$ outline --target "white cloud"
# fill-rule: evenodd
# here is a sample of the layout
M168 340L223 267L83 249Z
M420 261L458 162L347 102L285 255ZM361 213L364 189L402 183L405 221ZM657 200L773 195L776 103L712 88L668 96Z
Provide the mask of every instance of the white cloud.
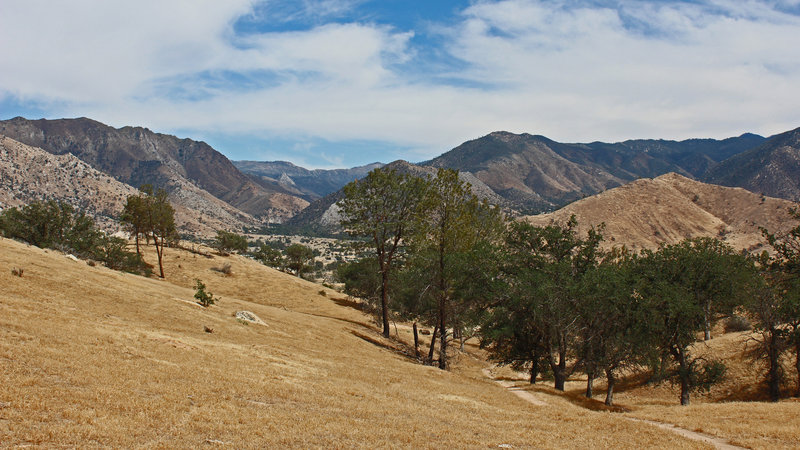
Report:
M116 125L135 124L166 131L175 129L277 136L285 139L374 140L416 150L408 159L426 159L467 140L498 129L545 134L557 140L576 141L655 137L680 138L703 136L723 137L747 131L774 133L799 126L796 106L800 101L800 19L759 1L712 0L707 3L621 2L615 7L575 6L576 2L520 0L475 3L465 9L453 25L438 24L443 51L463 62L457 69L427 78L413 65L426 63L417 46L425 45L424 30L405 30L372 23L323 23L298 31L235 34L233 24L242 16L257 16L270 8L249 0L225 1L53 2L38 0L4 0L0 26L0 94L65 106L52 112L66 116L86 115ZM346 0L307 0L302 13L341 17L360 3ZM770 3L785 9L799 6L796 0L782 0ZM230 73L254 80L247 89ZM325 158L336 163L342 155L329 154ZM175 89L197 95L173 96Z

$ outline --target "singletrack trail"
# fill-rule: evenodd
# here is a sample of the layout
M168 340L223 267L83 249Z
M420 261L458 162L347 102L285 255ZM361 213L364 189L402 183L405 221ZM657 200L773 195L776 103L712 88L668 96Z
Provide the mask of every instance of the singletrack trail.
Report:
M745 450L745 448L734 445L722 438L705 433L697 432L682 428L672 424L643 419L621 416L626 420L643 423L661 428L689 439L706 443L712 445L716 448L722 450ZM550 406L547 402L541 400L539 396L525 390L511 381L498 379L493 376L489 368L485 368L482 372L488 378L504 387L512 393L522 399L532 404L539 406Z

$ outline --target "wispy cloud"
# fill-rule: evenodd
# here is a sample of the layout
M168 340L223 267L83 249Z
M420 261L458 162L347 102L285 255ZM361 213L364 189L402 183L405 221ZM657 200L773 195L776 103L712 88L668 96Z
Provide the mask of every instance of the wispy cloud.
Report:
M5 109L30 104L55 116L89 116L116 125L145 125L157 130L197 130L198 134L237 134L280 144L272 154L289 159L295 154L291 143L313 142L320 164L357 164L409 152L408 159L427 159L464 141L498 129L542 133L559 140L622 139L634 137L722 137L746 131L772 133L800 126L795 107L800 101L800 0L614 1L503 0L467 2L454 16L413 29L370 19L369 3L355 0L258 1L252 0L160 2L4 0L0 23L0 101Z

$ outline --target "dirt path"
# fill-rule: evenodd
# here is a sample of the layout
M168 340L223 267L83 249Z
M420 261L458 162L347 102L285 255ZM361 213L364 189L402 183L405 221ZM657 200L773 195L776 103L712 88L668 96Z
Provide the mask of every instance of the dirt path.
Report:
M745 450L745 448L731 444L725 439L704 433L697 432L675 426L674 425L650 420L619 416L625 419L631 421L644 423L661 428L689 439L706 443L712 445L716 448L722 450ZM539 406L548 406L547 402L543 401L533 393L526 391L521 387L517 386L512 381L496 379L487 367L481 371L488 378L504 387L511 392L522 399L532 404Z
M746 448L733 445L726 440L709 434L692 431L670 424L644 419L625 417L625 419L632 421L650 424L690 439L705 442L715 446L715 448L723 450L743 450Z
M515 386L513 382L506 380L501 380L497 379L493 376L488 368L481 370L485 376L502 386L520 398L533 404L539 406L547 406L548 404L540 399L532 393L524 390L520 387Z

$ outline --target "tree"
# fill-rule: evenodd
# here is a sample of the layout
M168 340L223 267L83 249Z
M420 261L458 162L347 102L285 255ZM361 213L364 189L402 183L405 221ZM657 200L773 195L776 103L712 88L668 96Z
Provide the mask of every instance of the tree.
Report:
M253 258L265 265L275 268L282 266L283 260L281 251L268 244L262 242L256 250L252 254Z
M218 230L213 245L221 255L226 255L234 251L241 253L247 252L248 244L246 237L239 235L235 233L223 230Z
M762 234L766 237L768 242L775 250L775 255L771 258L766 255L762 257L762 265L765 269L765 276L773 290L772 303L770 307L770 312L783 326L782 331L788 344L794 351L797 382L796 397L800 397L800 224L784 234L771 233L767 230L762 228ZM792 218L800 221L800 209L792 207L789 211Z
M719 287L719 283L731 282L740 275L735 272L722 272L715 276L719 278L710 283L706 281L707 271L699 269L717 262L719 254L716 246L707 244L702 240L694 239L671 245L662 245L657 252L644 251L635 263L636 278L635 291L647 305L645 309L647 316L644 321L647 325L653 348L657 349L663 355L669 355L677 366L676 371L681 387L681 405L689 405L691 391L700 388L707 388L724 374L724 366L717 362L691 356L690 346L696 341L696 333L705 330L708 314L706 304L722 304L729 293ZM746 265L731 264L728 269L743 269Z
M341 209L342 218L341 225L352 236L367 238L377 261L379 273L381 277L381 307L383 335L389 338L389 300L390 276L404 238L415 221L421 199L426 189L426 184L424 180L409 174L400 173L393 169L380 168L372 171L363 179L352 182L343 188L344 198L337 203Z
M289 269L294 270L298 277L302 277L303 272L312 270L312 265L314 258L314 254L311 248L301 244L292 244L286 248L285 252L286 256L287 266Z
M592 374L604 372L607 382L605 405L613 406L613 397L619 371L627 367L635 367L650 352L647 345L649 330L644 319L647 313L645 306L633 288L633 280L630 273L630 266L633 256L624 247L607 253L597 265L590 268L582 279L578 305L583 339L580 358L588 376L586 397L591 397Z
M414 233L410 237L414 255L408 264L418 268L419 280L426 285L419 291L421 296L427 296L433 301L426 304L435 305L436 317L436 327L439 333L439 369L447 369L447 354L448 328L452 327L455 333L464 328L462 311L470 309L466 304L476 297L471 280L464 276L465 270L476 257L475 251L499 240L504 226L504 218L498 209L478 200L472 192L469 184L460 180L457 171L440 169L432 180L421 203L422 214L418 215Z
M581 279L596 263L598 248L603 236L594 228L590 229L585 239L579 238L575 230L577 223L573 215L566 224L541 227L522 222L515 223L510 226L505 241L508 258L503 270L508 283L512 286L512 295L517 297L511 304L523 305L509 310L514 321L531 321L526 327L529 339L533 339L553 373L556 389L563 390L567 377L577 366L567 368L567 360L574 356L581 329L579 302L579 290ZM513 316L523 314L520 318Z
M169 202L167 192L160 188L154 193L151 185L142 185L139 195L132 195L128 197L120 219L123 224L127 225L130 232L137 238L137 253L139 253L138 236L142 235L153 239L158 259L160 277L164 279L163 262L163 251L167 243L175 239L177 233L174 220L174 210Z
M69 204L52 200L45 202L35 202L25 205L22 209L10 208L3 211L0 215L0 230L6 237L19 239L41 248L52 248L64 251L68 251L82 257L91 257L102 240L103 233L96 228L93 220L82 212L76 212Z

